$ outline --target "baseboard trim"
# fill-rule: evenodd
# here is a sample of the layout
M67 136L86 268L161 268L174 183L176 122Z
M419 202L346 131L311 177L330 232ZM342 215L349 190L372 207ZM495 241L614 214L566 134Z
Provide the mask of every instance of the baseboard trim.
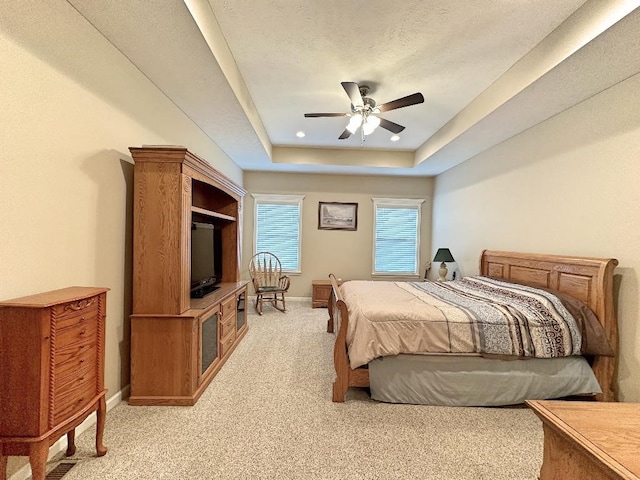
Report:
M301 302L309 302L311 301L311 297L286 297L286 301Z
M108 412L129 396L130 385L128 385L109 398L106 403L106 410ZM67 444L66 435L64 435L49 448L48 462L57 455L66 450ZM31 475L31 468L29 463L28 463L8 478L8 480L27 480ZM82 423L76 428L76 437L96 424L97 420L96 415L92 414ZM108 417L107 419L107 426L108 424Z

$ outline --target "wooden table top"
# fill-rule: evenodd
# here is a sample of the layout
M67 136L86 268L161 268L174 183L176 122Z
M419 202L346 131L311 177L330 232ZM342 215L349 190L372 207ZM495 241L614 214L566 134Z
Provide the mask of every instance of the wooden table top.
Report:
M326 286L331 285L331 281L329 280L312 280L312 285L319 286ZM338 286L339 285L343 283L343 280L341 279L337 279Z
M610 469L617 472L623 478L633 478L640 477L640 403L598 402L546 401L535 400L526 402L543 421L547 425L583 448L587 454Z

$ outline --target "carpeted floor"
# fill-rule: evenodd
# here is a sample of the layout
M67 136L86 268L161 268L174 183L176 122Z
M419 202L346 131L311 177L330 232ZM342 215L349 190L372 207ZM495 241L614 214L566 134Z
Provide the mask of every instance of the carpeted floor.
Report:
M331 403L333 337L326 332L327 309L310 309L310 302L290 301L286 315L269 307L261 318L250 309L248 334L194 407L131 407L125 401L108 412L104 440L110 451L103 458L95 458L93 428L78 437L77 466L64 476L64 480L193 479L390 479L515 480L536 479L542 459L542 427L536 416L526 408L458 408L384 404L371 401L364 390L350 391L346 404Z

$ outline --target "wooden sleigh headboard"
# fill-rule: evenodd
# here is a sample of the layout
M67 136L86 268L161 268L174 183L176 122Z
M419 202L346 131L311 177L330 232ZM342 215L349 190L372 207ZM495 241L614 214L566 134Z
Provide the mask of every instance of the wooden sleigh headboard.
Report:
M615 383L615 378L617 367L618 331L614 308L613 289L613 272L618 263L616 259L585 258L579 257L507 252L484 250L480 258L480 274L486 276L534 286L550 288L570 295L586 303L596 314L615 353L614 357L594 357L592 368L603 390L598 400L615 401L617 397Z

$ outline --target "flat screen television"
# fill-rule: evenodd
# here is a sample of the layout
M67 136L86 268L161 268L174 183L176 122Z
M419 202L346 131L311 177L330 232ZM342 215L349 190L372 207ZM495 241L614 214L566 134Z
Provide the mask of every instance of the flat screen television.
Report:
M217 285L222 280L222 254L221 229L211 224L195 222L192 222L191 235L191 298L200 298L219 288Z

